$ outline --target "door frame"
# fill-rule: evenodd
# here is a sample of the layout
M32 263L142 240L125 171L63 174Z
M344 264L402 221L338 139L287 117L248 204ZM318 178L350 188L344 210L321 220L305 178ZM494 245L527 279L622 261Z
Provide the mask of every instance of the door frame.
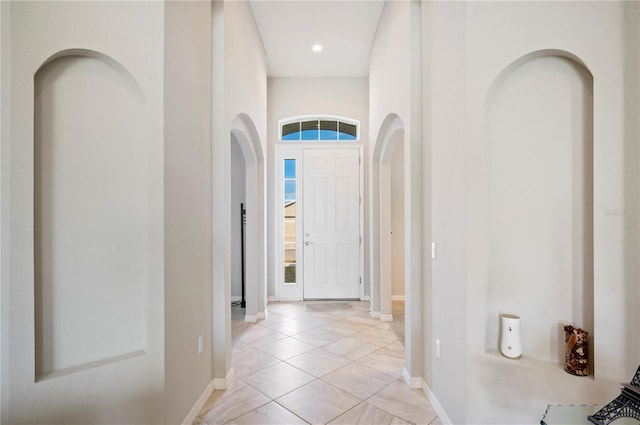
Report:
M272 244L274 251L274 274L275 278L274 285L274 295L275 301L303 301L303 285L304 267L302 250L303 246L303 216L301 211L304 207L304 201L302 195L303 150L310 149L357 149L359 153L359 191L360 195L359 212L359 219L360 245L359 250L360 300L364 300L364 172L364 146L360 144L314 142L316 143L291 143L274 145L274 210L273 218L274 240ZM284 285L284 270L281 266L284 262L284 227L282 218L284 213L284 190L283 186L284 174L282 163L284 159L296 159L296 219L296 274L298 278L296 284Z

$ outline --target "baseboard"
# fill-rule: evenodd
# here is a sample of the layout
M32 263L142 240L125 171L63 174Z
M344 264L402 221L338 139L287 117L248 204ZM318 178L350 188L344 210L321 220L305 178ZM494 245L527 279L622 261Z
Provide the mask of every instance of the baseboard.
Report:
M361 297L361 301L370 301L370 296L367 295L362 298Z
M370 317L375 318L380 318L380 312L378 311L370 311L370 314L369 312Z
M256 314L256 318L260 320L262 320L266 318L265 312L257 312Z
M211 380L189 412L185 418L182 422L183 425L192 425L196 420L200 412L208 400L215 389L214 380Z
M393 315L391 314L380 314L380 321L386 322L393 321Z
M231 302L235 302L243 300L242 299L242 297L240 296L231 296Z
M405 299L405 295L392 295L391 298L392 301L404 301Z
M422 389L422 378L418 377L411 377L406 369L406 368L403 367L402 375L405 382L407 384L409 388L414 389Z
M275 297L273 296L268 296L267 301L270 302L275 302Z
M423 379L422 382L422 390L428 398L429 401L433 409L438 416L439 420L442 425L452 425L452 422L439 402L436 397Z
M245 315L245 322L257 323L257 316L255 315Z
M233 377L234 373L234 369L232 367L227 374L228 375L224 378L214 378L213 380L215 389L227 389Z

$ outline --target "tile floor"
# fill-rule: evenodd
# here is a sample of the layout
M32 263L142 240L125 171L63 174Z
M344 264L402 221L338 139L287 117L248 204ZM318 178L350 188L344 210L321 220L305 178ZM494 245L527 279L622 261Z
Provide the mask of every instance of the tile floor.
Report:
M354 309L317 312L305 311L304 303L269 303L267 319L251 324L242 321L242 310L234 309L232 359L234 370L234 377L228 389L215 391L204 407L195 423L203 425L226 424L395 424L440 424L423 391L408 389L401 377L404 360L404 346L390 324L371 318L368 313L369 302L350 302Z

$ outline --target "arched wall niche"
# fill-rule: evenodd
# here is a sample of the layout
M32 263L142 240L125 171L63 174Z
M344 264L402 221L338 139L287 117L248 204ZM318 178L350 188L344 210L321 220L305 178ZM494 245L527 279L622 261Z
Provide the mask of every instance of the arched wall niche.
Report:
M485 337L485 348L490 351L499 348L499 316L510 312L521 316L523 350L527 357L557 364L563 363L563 325L571 324L589 331L591 348L594 340L593 215L593 78L583 61L568 52L557 50L541 50L526 55L513 62L497 77L485 100L486 148L488 163L487 182L488 192L488 306Z
M56 52L47 58L38 69L35 74L37 76L43 69L48 67L53 62L63 58L70 58L74 57L85 58L92 58L108 65L116 71L120 76L122 82L127 82L133 96L137 98L142 103L146 103L146 96L143 89L136 78L128 69L115 59L110 56L95 50L75 48L76 49L67 49Z
M144 353L147 349L148 331L147 310L149 285L153 211L149 198L155 184L149 178L152 143L144 136L145 96L138 83L127 70L110 57L95 51L72 49L51 56L34 74L34 236L36 379L44 379Z

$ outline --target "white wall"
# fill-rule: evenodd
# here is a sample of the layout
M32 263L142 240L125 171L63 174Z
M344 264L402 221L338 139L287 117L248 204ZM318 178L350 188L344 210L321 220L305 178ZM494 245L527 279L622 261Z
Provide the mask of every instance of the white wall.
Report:
M431 150L433 237L439 248L433 267L433 337L442 340L442 357L434 360L432 389L454 423L526 423L538 421L546 403L604 403L619 392L613 383L627 381L636 369L639 353L637 334L638 315L630 300L637 302L638 250L638 213L630 206L638 204L638 174L637 147L638 96L626 95L638 91L638 5L620 2L574 3L469 3L423 3L423 58L425 65L425 142ZM492 237L489 216L497 213L489 203L492 186L488 184L491 173L506 171L501 180L524 175L526 179L535 179L537 171L494 169L487 132L488 124L487 95L499 74L515 61L541 49L559 52L584 63L593 76L594 212L594 291L595 379L576 380L551 362L527 360L527 347L524 360L512 361L487 353L486 324L498 319L491 316L489 270ZM543 78L533 81L533 90L548 87ZM463 395L458 384L467 382ZM552 292L550 297L568 295ZM597 36L590 30L597 25ZM556 146L551 154L560 154ZM546 309L538 301L540 312Z
M165 423L181 423L212 378L211 349L211 205L211 6L209 2L192 1L165 2L165 81L165 147L165 346ZM203 337L203 352L199 353L199 336Z
M8 358L6 351L8 347L8 298L7 293L9 280L7 264L9 260L7 247L8 243L7 231L8 227L7 220L8 203L0 195L0 423L7 423L8 401L7 392L8 380ZM10 31L9 2L2 2L0 6L0 193L5 193L7 189L9 167L7 165L6 142L10 136L9 96L10 90L10 67L9 59L11 55L10 50Z
M8 329L12 346L2 348L10 358L9 376L3 374L4 395L11 399L5 418L8 422L31 423L65 423L164 422L164 349L163 112L164 6L157 3L14 3L10 4L11 51L10 56L12 97L7 104L12 122L9 134L2 132L2 153L11 152L10 158L2 156L11 187L3 186L1 204L8 207L9 221L3 221L2 233L10 253L2 262L10 267L9 275L3 276L2 297L10 306ZM34 334L36 311L72 305L64 314L55 313L53 326L74 338L82 321L106 332L116 330L121 319L133 324L131 338L123 341L121 336L106 338L112 342L91 353L79 343L75 351L60 335L55 338L66 358L51 358L50 366L63 375L37 381L34 357L45 338ZM45 257L36 254L34 227L34 218L48 218L48 212L40 205L49 198L65 218L74 213L83 227L61 227L63 220L44 227L60 232ZM36 195L39 216L34 209L34 177L45 176L46 168L34 163L34 143L49 141L57 152L42 150L55 175L65 178L48 187L48 180L37 186L51 188L51 198ZM40 277L58 277L64 272L66 287L52 286L51 298L39 297L47 293L34 283L34 260L50 260L55 273ZM49 93L34 93L34 75L48 59L68 49L85 49L76 53L85 59L64 58L49 65L57 69L40 81L43 90L56 89ZM100 271L90 271L64 257L70 248L79 249L87 263L99 264L111 282L103 282ZM34 110L38 107L38 129L52 129L34 137ZM83 311L83 303L92 303L99 297L98 309ZM121 108L134 114L133 121L118 115ZM66 164L74 179L57 169ZM83 204L87 192L96 203ZM7 81L3 79L3 102L7 101L5 90ZM129 289L118 283L135 282ZM124 316L117 314L124 300ZM83 159L67 164L69 157ZM2 329L4 340L8 328Z
M405 207L404 204L404 150L402 140L399 140L390 164L391 172L391 251L392 255L391 262L392 271L391 275L392 279L391 296L405 296L405 284L404 265L405 261L404 248L405 233L404 220ZM396 133L397 136L402 133Z
M246 177L246 168L243 153L237 140L232 134L230 156L231 154L231 205L232 203L231 218L231 295L234 299L242 296L242 262L241 229L240 204L244 202L246 207L246 197L245 193Z
M213 207L212 213L213 233L213 350L214 379L218 382L217 386L226 386L226 379L231 369L230 349L231 345L230 313L231 291L230 287L231 271L231 217L232 212L230 178L230 151L232 123L244 123L242 131L250 142L256 156L257 216L253 218L259 236L266 233L265 166L263 160L265 156L267 87L266 56L249 3L245 1L228 2L213 2L212 10L213 24L213 67L212 74L213 88L212 155ZM256 288L253 292L257 292L251 308L264 313L266 278L266 260L260 260L265 262L262 266L257 264ZM257 258L266 259L266 240L258 237Z
M369 179L372 185L368 194L370 207L369 220L376 227L379 201L379 172L377 163L388 131L384 126L393 117L397 116L403 125L404 136L405 238L405 264L404 271L407 284L405 315L407 325L406 354L406 370L412 386L421 386L424 377L423 338L430 340L430 336L423 331L423 317L429 306L423 302L423 288L427 288L422 278L423 268L428 266L422 257L423 231L423 222L429 222L423 215L423 155L421 106L422 100L420 36L420 3L413 1L391 2L385 4L370 53L369 78L371 149L369 149L370 171ZM380 303L380 286L375 269L377 261L374 253L372 260L371 274L373 309L381 314L389 314ZM380 244L374 228L367 227L374 252Z
M273 231L274 227L274 167L282 165L273 163L273 145L278 144L286 144L278 140L278 121L285 118L303 115L334 115L360 120L360 140L357 144L365 144L365 151L369 141L368 108L369 101L368 92L368 80L364 78L276 78L268 78L268 163L272 165L268 173L268 222L272 224L269 229L268 238L270 242L268 260L268 294L272 297L275 293L275 273L274 264L275 240L276 236Z

